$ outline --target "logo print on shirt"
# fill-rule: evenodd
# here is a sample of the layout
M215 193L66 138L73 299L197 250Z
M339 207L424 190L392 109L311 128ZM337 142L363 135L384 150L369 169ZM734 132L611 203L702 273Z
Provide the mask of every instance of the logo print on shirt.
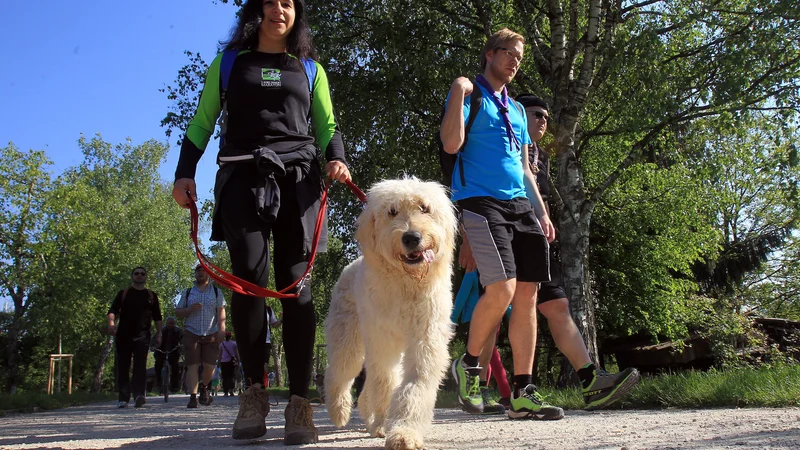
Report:
M262 79L261 83L262 87L281 87L281 71L278 69L262 68Z

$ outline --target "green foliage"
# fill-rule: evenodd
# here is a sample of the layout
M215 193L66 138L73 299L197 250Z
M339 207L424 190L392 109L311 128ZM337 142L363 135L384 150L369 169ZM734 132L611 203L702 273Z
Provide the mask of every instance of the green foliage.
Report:
M8 147L0 149L0 281L1 297L11 299L14 313L6 315L0 339L4 345L3 358L0 374L4 377L7 390L12 393L16 391L20 378L19 369L23 360L21 343L30 345L36 340L26 334L29 323L26 315L36 296L31 294L45 282L44 274L46 250L43 223L46 197L51 181L47 168L51 163L42 151L23 152L10 143Z
M97 357L104 342L100 329L109 306L117 292L130 284L130 274L133 266L142 265L148 269L148 287L159 295L165 314L174 310L171 300L190 279L194 256L187 245L188 217L170 198L171 187L159 179L158 168L166 157L167 147L154 140L137 146L129 142L114 146L98 137L87 139L82 137L77 143L85 156L82 163L65 171L51 183L41 184L39 213L33 226L37 233L36 266L36 278L26 279L28 305L22 317L25 325L20 344L29 346L25 352L20 352L30 363L23 366L23 387L29 390L42 389L45 385L47 365L46 355L57 351L57 341L61 336L63 352L75 353L74 378L81 386L89 386L97 364Z
M671 408L754 407L794 407L800 405L800 364L781 364L757 368L745 367L703 372L691 371L643 378L627 398L611 406L612 409L651 408ZM585 408L580 390L576 388L558 390L544 387L539 389L549 403L568 409L576 410Z
M116 398L116 394L108 393L99 393L77 392L74 391L71 395L65 392L48 395L46 393L30 392L26 392L14 395L4 394L0 394L0 417L6 412L16 411L29 412L34 412L39 409L48 410L99 402L105 402L110 401Z
M705 216L703 201L699 195L702 183L699 179L691 177L686 169L678 165L665 169L659 168L654 164L642 164L630 168L607 195L608 200L597 210L592 245L592 258L597 276L595 285L598 290L598 313L606 334L623 336L640 332L671 337L686 335L687 327L702 306L693 294L698 288L691 278L691 269L694 263L715 251L719 236L710 223L697 222L697 218Z

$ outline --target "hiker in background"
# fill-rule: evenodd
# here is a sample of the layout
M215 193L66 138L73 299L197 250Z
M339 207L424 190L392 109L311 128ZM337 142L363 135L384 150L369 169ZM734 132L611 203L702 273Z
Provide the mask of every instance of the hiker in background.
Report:
M115 335L117 372L118 408L126 407L133 393L136 408L143 406L146 402L145 392L146 386L146 366L151 336L151 321L155 323L156 334L155 339L156 347L161 345L162 315L157 295L145 287L147 270L140 266L133 269L131 277L132 281L131 286L123 290L119 291L107 314L109 334ZM133 359L133 372L131 377L131 359Z
M214 399L209 394L209 389L219 352L219 345L224 339L226 329L225 301L221 290L211 283L207 273L203 267L199 265L194 270L195 282L193 286L182 293L175 312L178 317L185 317L183 343L187 368L187 380L190 396L187 408L198 408L198 391L199 365L203 363L202 380L199 387L200 394L199 403L208 407Z
M236 375L240 370L239 365L240 358L236 341L232 339L232 335L230 331L225 331L225 341L220 343L218 359L222 378L222 388L225 397L234 395L234 391Z

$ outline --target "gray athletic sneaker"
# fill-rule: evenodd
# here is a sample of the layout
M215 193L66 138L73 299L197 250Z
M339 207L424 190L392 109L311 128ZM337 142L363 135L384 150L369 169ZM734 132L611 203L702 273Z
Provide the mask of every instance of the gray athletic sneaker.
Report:
M505 407L494 400L488 387L484 386L481 386L480 389L484 405L483 410L483 414L488 415L505 413L506 410Z
M609 373L602 369L595 369L594 377L588 387L582 389L587 411L603 408L608 406L629 394L634 387L638 383L640 376L638 370L634 368L628 368L621 372L613 374Z

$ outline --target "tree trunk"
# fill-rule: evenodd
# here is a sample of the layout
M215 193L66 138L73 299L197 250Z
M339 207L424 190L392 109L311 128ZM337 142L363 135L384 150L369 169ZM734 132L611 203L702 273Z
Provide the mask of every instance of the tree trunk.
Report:
M562 213L560 220L561 265L564 285L569 302L571 314L586 345L590 358L594 361L598 361L598 352L596 334L595 307L588 264L589 229L588 220L581 220L577 223Z
M6 388L8 393L12 395L16 393L18 384L19 370L19 357L18 353L19 343L19 323L15 314L15 317L8 331L8 339L9 341L6 347L6 359L8 370L8 376L6 382Z
M114 337L109 336L100 354L96 368L91 388L91 392L99 392L102 388L102 380L106 363L111 353L113 347Z
M274 362L275 368L275 382L278 387L283 387L282 364L282 342L274 344L271 350L272 354L272 358Z
M573 387L578 386L579 382L577 374L572 365L565 356L561 361L559 375L558 379L556 382L556 387L560 388Z

